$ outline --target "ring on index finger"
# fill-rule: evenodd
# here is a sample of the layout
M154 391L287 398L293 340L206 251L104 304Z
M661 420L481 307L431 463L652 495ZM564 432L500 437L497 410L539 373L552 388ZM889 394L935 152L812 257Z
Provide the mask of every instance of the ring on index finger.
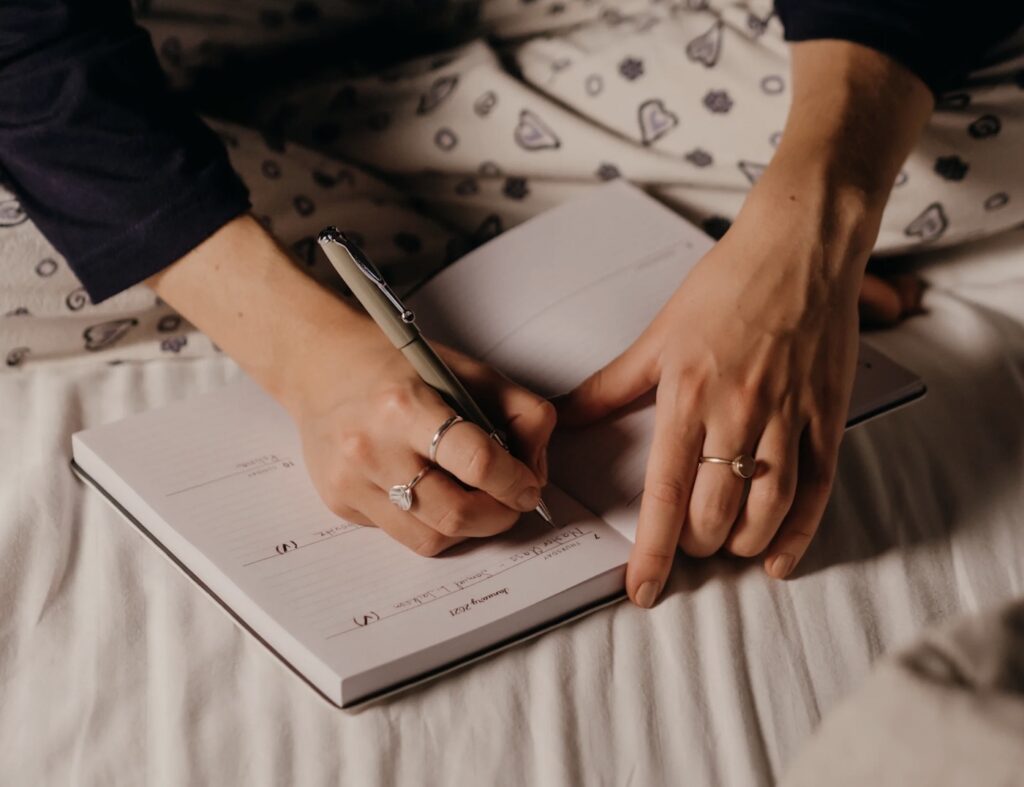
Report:
M428 455L429 459L432 464L436 463L436 458L438 447L442 439L450 428L464 420L461 416L456 415L452 415L442 423L433 436L429 448Z

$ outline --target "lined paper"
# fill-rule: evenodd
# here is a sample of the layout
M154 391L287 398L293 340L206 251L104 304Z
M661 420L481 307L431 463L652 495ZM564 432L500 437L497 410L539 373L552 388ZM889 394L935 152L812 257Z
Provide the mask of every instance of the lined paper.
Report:
M261 608L343 679L425 649L521 610L623 564L630 545L607 525L555 487L544 492L559 528L553 529L534 514L525 515L512 531L490 540L474 539L433 559L418 556L377 529L348 523L326 509L308 478L297 433L286 413L251 381L242 380L213 393L76 435L76 441L101 462L109 484L123 483L145 501L159 522L145 522L149 529L164 527L163 542L172 531L213 564L219 576L241 590L254 608ZM201 578L213 588L219 579L206 576ZM97 477L96 458L86 470Z
M417 654L432 654L428 670L464 654L443 645L460 642L482 649L515 632L494 629L501 621L526 621L522 614L560 597L590 603L580 588L618 589L634 530L653 427L652 396L594 428L556 436L550 451L551 475L559 485L544 492L559 529L553 530L532 513L502 537L468 542L435 558L421 558L377 530L342 521L324 506L308 478L297 433L284 411L250 381L242 380L212 394L74 435L75 460L262 635L295 663L310 653L320 681L359 679L400 663L405 676L415 675ZM700 231L632 186L617 182L508 231L437 276L410 301L425 332L490 363L533 390L548 395L565 392L620 353L638 336L712 242ZM921 384L913 375L877 353L864 348L850 416L868 413Z

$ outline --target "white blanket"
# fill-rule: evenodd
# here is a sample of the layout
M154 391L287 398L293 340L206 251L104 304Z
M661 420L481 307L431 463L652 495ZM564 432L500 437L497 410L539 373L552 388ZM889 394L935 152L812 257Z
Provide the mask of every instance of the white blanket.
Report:
M80 361L42 363L0 376L0 769L4 784L167 785L483 784L752 785L773 783L829 708L863 679L877 655L907 642L930 623L1024 594L1024 264L1021 259L1023 231L972 248L942 252L929 268L928 314L873 338L877 345L924 376L931 390L923 401L850 432L844 444L838 483L820 534L795 580L769 582L758 566L735 560L681 561L663 601L649 613L623 603L414 691L352 714L332 708L291 673L67 469L72 431L217 386L238 372L225 358L103 365Z

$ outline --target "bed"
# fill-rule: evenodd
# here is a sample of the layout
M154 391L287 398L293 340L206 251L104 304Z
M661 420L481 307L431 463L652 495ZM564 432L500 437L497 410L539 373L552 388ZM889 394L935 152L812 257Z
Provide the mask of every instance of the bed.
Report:
M68 469L72 431L219 386L239 373L224 356L109 365L75 359L42 363L0 375L0 584L0 771L6 784L428 785L509 784L551 785L772 784L826 713L860 683L880 654L899 648L931 624L1024 595L1024 264L1024 230L921 258L928 313L870 340L926 379L930 391L922 401L849 432L843 446L838 481L820 534L794 580L770 582L757 565L733 559L679 560L663 601L649 613L622 603L396 698L348 714L331 707L226 615Z

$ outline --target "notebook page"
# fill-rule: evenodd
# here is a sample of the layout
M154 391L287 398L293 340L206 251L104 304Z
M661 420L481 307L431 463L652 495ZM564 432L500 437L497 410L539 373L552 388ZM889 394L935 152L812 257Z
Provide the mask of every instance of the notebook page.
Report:
M714 244L709 237L665 207L625 181L616 181L538 216L496 238L436 276L409 300L423 333L449 343L493 365L527 387L547 396L565 392L624 350L641 333L699 258ZM552 477L569 493L628 537L633 537L653 423L651 407L642 407L579 433L556 434L549 457Z
M454 548L437 558L421 558L376 529L357 526L339 519L324 506L307 476L298 436L285 411L246 378L218 391L76 435L75 455L80 464L245 620L264 622L252 627L301 670L303 647L320 662L310 670L344 679L415 654L507 616L623 564L629 545L603 522L553 487L545 495L559 526L554 530L533 513L501 537ZM267 619L284 629L284 636L275 636ZM393 676L395 681L417 674L414 664L409 675Z
M494 239L435 276L406 302L415 311L417 324L426 335L454 343L491 362L522 384L546 396L564 392L626 348L667 300L692 266L714 244L704 233L625 181L616 181L544 213Z
M713 246L713 241L695 227L629 183L617 181L538 216L489 242L432 279L409 302L424 333L454 346L497 367L528 388L549 396L567 391L626 349L642 332L700 258ZM565 490L630 539L634 536L647 459L653 434L653 396L647 396L627 412L578 433L556 433L549 457L552 478ZM924 389L919 378L863 344L850 409L851 423Z

